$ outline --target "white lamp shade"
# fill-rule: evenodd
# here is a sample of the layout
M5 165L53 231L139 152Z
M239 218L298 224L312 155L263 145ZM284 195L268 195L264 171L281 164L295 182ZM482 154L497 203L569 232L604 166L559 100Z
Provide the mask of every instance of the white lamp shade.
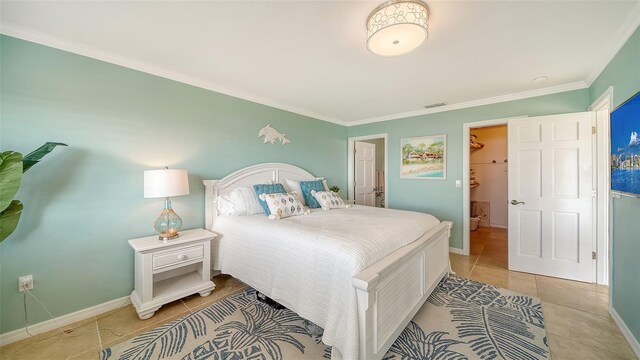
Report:
M185 195L189 194L188 174L186 170L168 169L163 169L161 170L154 170L144 171L144 197L147 198L170 197Z
M367 47L372 53L382 56L397 56L414 50L424 42L428 35L428 26L429 10L427 5L420 0L392 0L383 4L374 10L367 21L368 36Z

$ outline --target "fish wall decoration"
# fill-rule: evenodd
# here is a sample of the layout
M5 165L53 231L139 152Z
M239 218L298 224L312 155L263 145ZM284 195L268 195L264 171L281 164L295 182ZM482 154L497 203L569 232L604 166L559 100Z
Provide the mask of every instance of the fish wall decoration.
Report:
M283 145L291 143L291 141L285 137L286 134L279 133L276 129L271 126L271 124L268 124L259 131L258 137L264 136L264 143L269 143L274 144L279 139Z

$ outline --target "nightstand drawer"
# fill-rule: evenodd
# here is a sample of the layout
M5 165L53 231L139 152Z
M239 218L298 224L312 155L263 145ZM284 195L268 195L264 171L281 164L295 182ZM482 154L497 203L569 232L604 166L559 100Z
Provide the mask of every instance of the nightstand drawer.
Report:
M194 260L203 258L204 253L204 249L203 245L198 245L196 246L183 248L176 250L159 253L153 255L153 269L155 270L166 267Z

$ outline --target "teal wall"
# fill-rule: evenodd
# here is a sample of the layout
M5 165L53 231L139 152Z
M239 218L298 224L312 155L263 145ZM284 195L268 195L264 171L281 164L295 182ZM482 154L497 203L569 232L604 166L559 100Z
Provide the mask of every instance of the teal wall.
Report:
M462 179L462 123L526 115L533 116L585 111L588 106L588 89L579 90L520 100L426 115L349 127L348 133L350 137L384 133L388 133L388 188L386 194L388 207L428 212L443 220L452 220L454 224L450 246L462 249L463 238L462 225L462 188L455 188L455 179ZM400 139L406 137L447 134L447 181L400 179Z
M640 341L640 269L637 262L640 257L640 208L640 199L622 196L622 198L613 198L611 206L611 229L612 279L610 290L612 294L612 305L638 341ZM595 101L609 86L613 86L613 95L614 107L618 106L640 90L640 27L616 55L592 85L590 89L590 101Z
M640 199L624 196L620 198L612 198L611 213L613 220L611 224L612 232L612 280L610 288L612 295L612 306L639 342L640 340L640 269L637 262L640 257L640 220Z
M618 106L640 90L640 28L638 28L630 38L614 57L589 88L590 98L590 102L595 101L610 86L614 86L614 108Z
M17 276L33 274L35 283L34 293L58 316L128 295L133 288L133 253L126 239L153 234L153 222L162 209L162 199L143 199L143 171L162 167L183 168L189 171L191 195L173 198L173 206L183 219L185 229L204 226L204 207L202 179L215 179L246 166L263 162L286 162L301 166L315 175L324 176L332 183L346 189L346 127L333 124L227 96L92 59L8 37L2 36L0 40L0 149L27 153L47 141L66 142L70 147L57 149L27 173L17 197L25 203L25 209L17 231L0 245L0 333L23 327L22 294L17 292ZM264 144L257 137L258 131L269 122L293 142L285 146ZM35 324L48 318L36 303L29 300L30 322Z

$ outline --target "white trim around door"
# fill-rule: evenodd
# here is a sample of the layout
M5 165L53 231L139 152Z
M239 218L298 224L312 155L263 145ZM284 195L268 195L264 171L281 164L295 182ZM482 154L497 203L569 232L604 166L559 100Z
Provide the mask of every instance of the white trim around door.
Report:
M384 205L386 209L389 205L389 194L388 179L389 175L388 170L388 148L389 150L388 141L388 134L386 133L380 134L368 135L348 138L348 180L347 184L348 196L348 200L353 201L355 200L354 191L354 152L355 141L379 139L384 139L384 152L385 156L384 163L385 194Z
M610 285L610 250L611 246L609 232L610 180L610 121L609 117L610 113L613 109L613 87L609 87L601 96L590 105L589 110L597 112L596 119L596 145L594 151L594 167L597 171L594 175L594 184L596 184L596 209L595 213L596 235L596 255L597 261L596 280L598 284L605 285Z
M462 216L463 222L463 244L462 255L470 255L470 170L470 150L469 146L470 140L470 130L474 128L478 128L502 125L506 125L511 118L502 118L500 119L479 121L466 123L463 124L462 155L463 155L462 170L463 205L462 203L463 212ZM520 116L514 118L527 117L525 116Z

